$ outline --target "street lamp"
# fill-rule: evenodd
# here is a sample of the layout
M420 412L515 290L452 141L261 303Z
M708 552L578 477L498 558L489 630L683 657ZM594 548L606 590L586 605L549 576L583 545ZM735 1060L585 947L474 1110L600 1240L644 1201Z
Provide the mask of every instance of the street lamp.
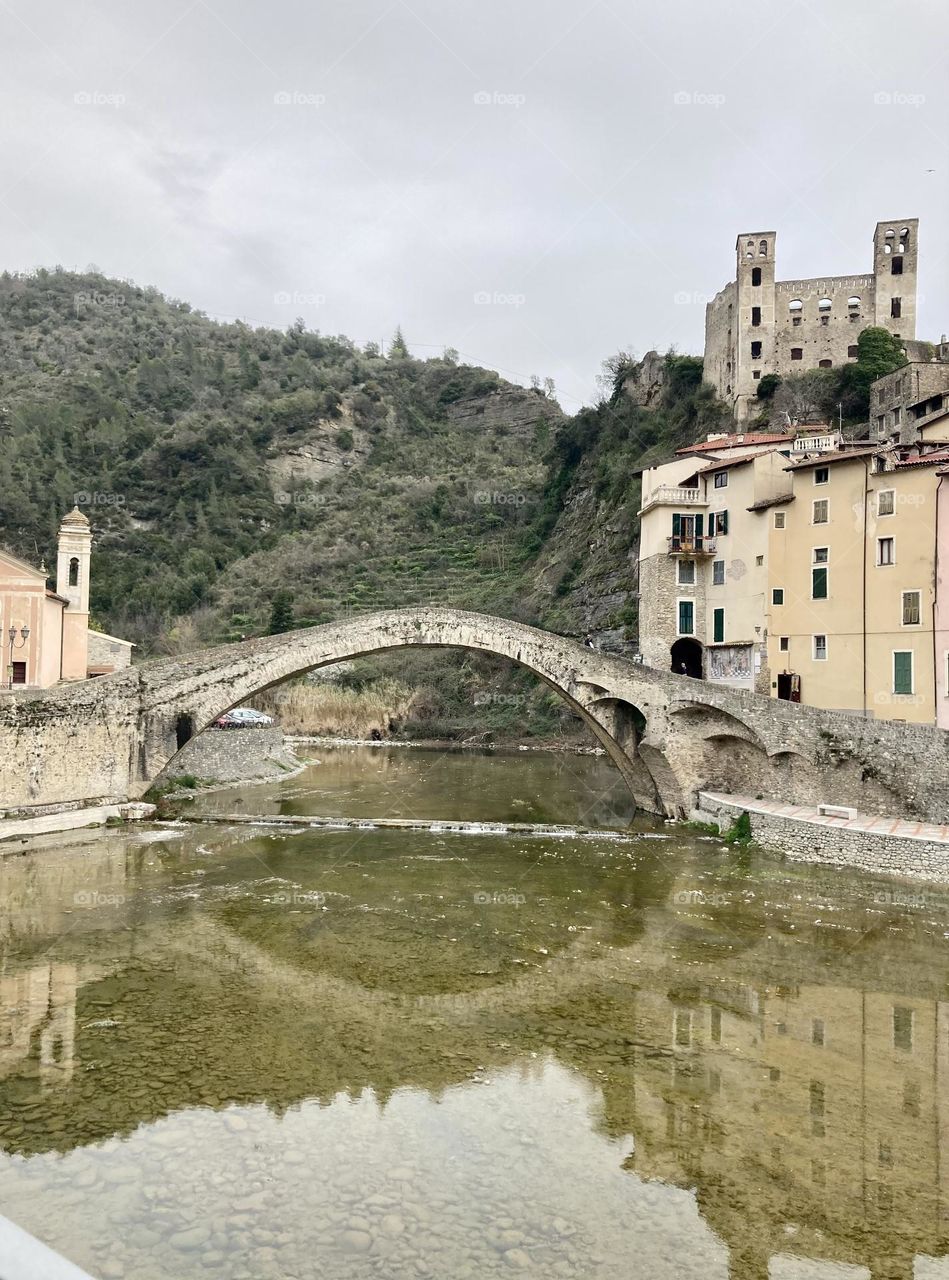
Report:
M10 654L9 663L9 688L12 689L13 685L13 654L15 649L19 649L24 647L30 635L30 628L24 625L19 630L20 642L17 644L17 629L15 625L11 625L8 632Z

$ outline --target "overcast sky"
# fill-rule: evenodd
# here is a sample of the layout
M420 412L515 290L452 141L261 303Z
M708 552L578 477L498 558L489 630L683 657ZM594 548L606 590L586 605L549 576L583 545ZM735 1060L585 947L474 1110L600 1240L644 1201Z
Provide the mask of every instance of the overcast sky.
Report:
M0 0L0 102L6 127L0 182L1 261L8 269L96 264L107 274L153 285L216 316L285 327L299 314L314 328L364 341L389 338L398 323L418 356L449 346L517 380L551 376L568 412L593 399L600 361L618 349L702 351L705 300L732 276L737 232L776 229L779 278L869 271L873 225L880 218L920 217L920 337L949 331L947 180L949 7L944 0L756 0L667 0L649 5L619 0L239 0Z

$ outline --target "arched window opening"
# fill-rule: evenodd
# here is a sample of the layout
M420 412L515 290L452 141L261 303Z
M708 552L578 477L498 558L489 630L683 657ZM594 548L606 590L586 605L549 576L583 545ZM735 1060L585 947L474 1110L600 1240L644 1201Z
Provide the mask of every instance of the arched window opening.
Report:
M759 243L759 256L763 257L767 257L767 243L766 239L761 239Z
M900 238L904 243L908 241L910 233L909 227L905 226L900 229Z
M825 297L819 300L818 305L819 312L829 312L832 308L832 299Z
M789 304L789 311L793 313L797 312L798 313L803 310L803 301L799 299L792 299Z
M895 239L895 231L891 228L886 231L885 236L886 239Z
M892 252L892 246L889 244L884 244L884 253L888 255Z
M823 359L819 361L819 368L826 369L831 368L833 364L832 360L828 359Z
M72 587L79 585L79 559L76 557L72 557L69 562L68 575L68 585Z
M857 295L848 298L848 308L852 310L858 310L861 305L861 298Z
M903 272L903 256L893 256L891 263L891 274L896 275L901 275Z

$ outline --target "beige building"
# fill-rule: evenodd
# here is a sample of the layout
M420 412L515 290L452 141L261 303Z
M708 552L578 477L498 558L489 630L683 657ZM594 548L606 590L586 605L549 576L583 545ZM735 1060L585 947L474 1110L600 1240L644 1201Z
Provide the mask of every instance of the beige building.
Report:
M765 374L787 375L810 369L834 367L856 359L858 334L865 328L878 325L905 340L915 339L918 253L918 219L897 219L876 224L873 242L872 273L780 281L776 279L776 232L741 233L736 241L736 276L706 306L705 376L739 421L756 412L758 384Z
M80 680L130 665L132 643L89 629L89 595L92 537L88 519L75 507L63 520L59 530L57 550L56 591L48 589L45 565L38 569L0 548L0 636L4 650L4 688L27 687L45 688L62 681Z
M767 558L770 584L767 606L768 658L773 694L815 706L878 718L933 723L936 717L933 652L933 613L935 598L935 524L938 469L949 461L946 450L903 456L896 450L870 447L808 458L789 467L793 497L771 509Z

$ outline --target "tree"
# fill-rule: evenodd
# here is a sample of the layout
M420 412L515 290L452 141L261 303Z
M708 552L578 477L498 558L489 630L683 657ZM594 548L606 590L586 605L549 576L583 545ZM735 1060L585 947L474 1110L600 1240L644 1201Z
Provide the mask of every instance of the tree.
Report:
M293 595L289 590L281 589L274 594L272 601L268 633L272 635L279 634L292 630L294 626Z
M397 326L396 330L390 345L389 354L389 358L409 358L410 354L400 326Z
M759 400L766 401L773 398L782 381L780 375L773 373L767 373L759 381L756 394Z
M858 354L856 362L846 366L840 371L839 388L839 397L845 416L852 420L865 421L869 418L870 387L873 382L907 363L907 359L899 339L882 327L871 326L862 331L857 339Z
M840 372L833 370L811 369L799 374L788 376L777 389L772 399L773 408L771 418L773 425L785 425L788 421L804 423L828 419L834 412L837 401Z

